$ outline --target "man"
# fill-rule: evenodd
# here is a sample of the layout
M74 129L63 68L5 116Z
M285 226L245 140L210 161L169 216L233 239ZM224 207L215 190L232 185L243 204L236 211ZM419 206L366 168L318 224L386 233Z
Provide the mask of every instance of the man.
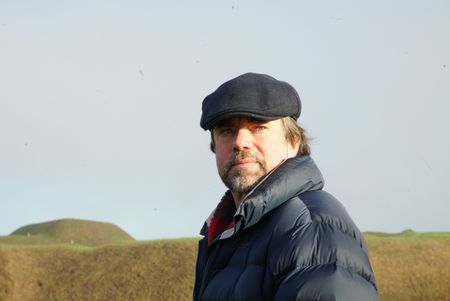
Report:
M300 99L294 88L287 83L262 74L246 73L225 83L204 99L202 107L201 128L211 131L211 148L215 155L219 175L228 189L216 208L206 222L200 233L205 236L199 243L194 294L194 300L358 300L378 300L375 278L368 259L366 245L359 231L342 206L333 196L322 190L324 183L320 172L309 155L310 150L304 130L296 123L301 111Z

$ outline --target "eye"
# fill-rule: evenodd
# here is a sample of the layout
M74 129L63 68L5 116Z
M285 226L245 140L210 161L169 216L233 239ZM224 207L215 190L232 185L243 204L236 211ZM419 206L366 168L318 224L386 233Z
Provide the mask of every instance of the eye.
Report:
M252 131L256 133L261 132L267 130L267 127L262 125L257 125L259 126L254 126L252 129Z
M225 128L220 128L218 132L219 135L224 136L232 134L234 131L234 129L230 127L223 127Z

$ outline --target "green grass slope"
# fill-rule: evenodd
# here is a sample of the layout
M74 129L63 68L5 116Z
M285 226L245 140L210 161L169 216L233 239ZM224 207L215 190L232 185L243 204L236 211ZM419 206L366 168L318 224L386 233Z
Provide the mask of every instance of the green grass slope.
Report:
M85 248L77 248L70 245L64 246L50 245L27 247L18 245L14 247L0 247L0 301L11 301L96 300L124 300L192 300L192 294L196 251L197 245L196 240L186 240L177 240L137 242L122 245Z
M197 239L179 239L181 240L137 241L97 247L86 247L67 244L63 245L45 245L24 246L20 244L2 244L0 239L0 301L105 300L192 300L192 294L197 246ZM409 231L401 234L369 233L364 235L368 243L370 257L378 282L381 301L417 301L421 300L450 301L450 233L417 233Z
M450 300L450 232L418 233L411 231L406 231L397 234L375 233L371 232L364 235L368 244L369 250L369 256L377 278L381 301L393 301L420 301L425 300L442 301L446 301Z
M46 244L51 243L63 243L80 244L90 246L94 246L110 244L116 244L121 242L134 240L129 234L115 225L108 223L84 220L72 219L63 219L52 221L28 225L20 228L11 233L9 237L1 237L0 243L21 244L37 244L41 242Z

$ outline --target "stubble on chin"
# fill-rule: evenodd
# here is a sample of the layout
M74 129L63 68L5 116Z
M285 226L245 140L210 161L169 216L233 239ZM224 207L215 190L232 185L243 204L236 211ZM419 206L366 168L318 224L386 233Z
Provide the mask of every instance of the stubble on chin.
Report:
M265 175L266 173L266 165L264 159L259 156L252 154L248 152L238 152L233 155L233 157L226 162L223 168L219 173L220 177L227 188L234 192L243 193L247 193L252 190ZM250 158L255 160L257 164L257 170L249 170L245 168L237 167L234 166L236 161L245 159Z

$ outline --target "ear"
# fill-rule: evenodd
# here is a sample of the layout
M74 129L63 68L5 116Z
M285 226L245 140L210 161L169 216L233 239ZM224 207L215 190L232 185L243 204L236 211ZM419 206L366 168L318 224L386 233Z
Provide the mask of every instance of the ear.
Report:
M211 152L215 154L215 143L213 129L211 129L210 132L210 140L211 138L210 144L210 148Z
M300 145L300 138L297 139L291 143L288 142L288 157L295 157L298 153Z

